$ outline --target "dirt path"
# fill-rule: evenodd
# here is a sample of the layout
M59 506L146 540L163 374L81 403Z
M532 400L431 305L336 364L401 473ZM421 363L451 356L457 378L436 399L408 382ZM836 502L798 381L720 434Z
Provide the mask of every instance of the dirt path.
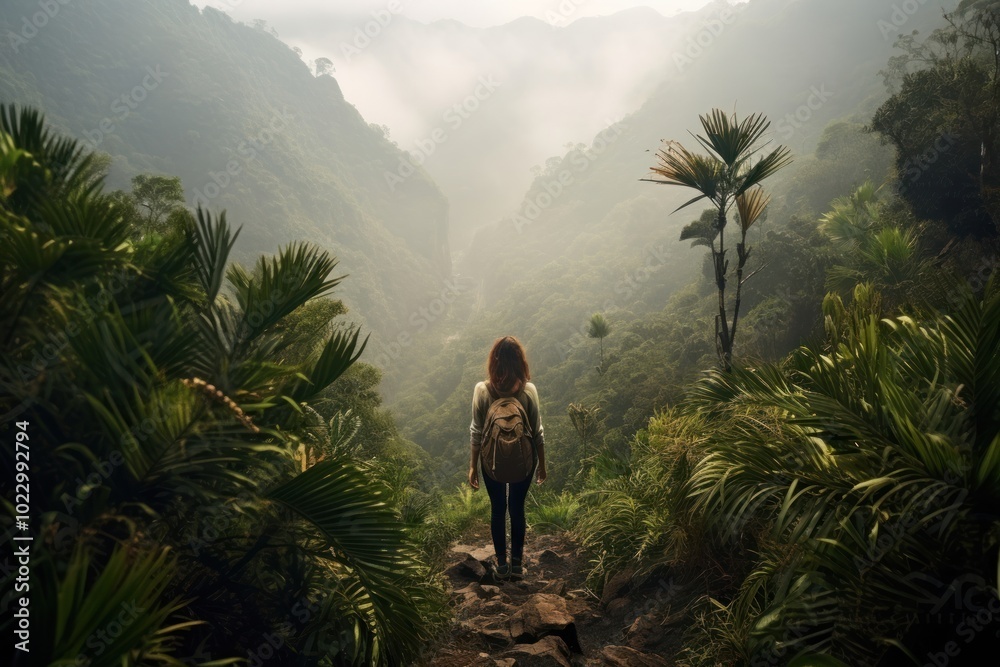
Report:
M493 554L488 535L471 534L465 544L453 544L446 573L451 583L455 620L449 635L420 667L598 667L668 667L674 662L664 657L676 654L678 632L661 624L670 611L661 604L663 595L650 595L655 589L632 590L627 576L617 577L606 585L602 600L584 587L585 557L568 535L530 535L525 550L526 577L520 581L497 581L489 564Z

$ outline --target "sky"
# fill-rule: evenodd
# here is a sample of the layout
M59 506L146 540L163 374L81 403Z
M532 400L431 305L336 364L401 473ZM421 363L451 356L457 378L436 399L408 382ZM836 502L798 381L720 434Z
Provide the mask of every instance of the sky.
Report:
M503 24L524 16L569 22L581 17L607 15L629 8L643 6L652 8L667 17L682 11L694 10L709 4L708 0L431 0L321 0L202 0L194 3L199 6L207 5L221 9L242 20L261 18L278 25L288 19L307 17L317 20L326 17L360 16L387 9L391 3L397 6L401 15L423 22L452 19L474 27L485 27Z

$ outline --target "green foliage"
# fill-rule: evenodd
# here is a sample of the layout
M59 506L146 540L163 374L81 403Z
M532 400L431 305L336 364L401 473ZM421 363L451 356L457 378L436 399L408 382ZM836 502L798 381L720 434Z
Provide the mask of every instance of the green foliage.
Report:
M584 546L593 554L592 568L588 575L588 584L598 590L615 572L628 571L640 577L650 574L658 568L677 562L687 540L687 531L676 512L679 494L675 491L687 471L689 452L698 452L704 437L705 422L699 415L681 416L668 412L651 420L649 432L642 431L634 437L627 459L607 449L599 453L589 477L588 486L582 496L586 511L576 527L576 533Z
M848 294L860 283L872 283L893 307L915 295L916 289L925 284L930 265L920 254L917 230L910 228L904 228L893 218L892 213L879 197L879 192L871 182L867 182L850 196L836 199L832 204L832 210L821 219L820 228L841 251L839 261L828 270L827 288Z
M829 342L827 348L802 348L783 365L712 376L696 386L690 406L734 424L716 434L685 485L685 513L698 520L723 544L735 545L744 559L756 550L760 555L732 602L718 606L717 621L734 627L745 655L756 655L776 640L788 651L833 653L853 664L869 664L896 641L920 655L923 639L911 619L912 610L925 613L961 577L978 580L977 596L995 595L996 546L989 537L1000 521L993 504L1000 493L1000 423L996 419L996 349L1000 342L1000 290L992 283L982 301L967 293L952 314L938 313L921 322L905 316L882 321L872 288L860 285L850 309L834 296L825 304Z
M58 564L49 559L41 563L36 574L43 591L39 606L31 610L46 621L33 629L31 648L37 664L78 665L77 656L86 656L97 647L103 649L87 664L110 667L120 664L123 657L135 662L168 662L182 630L199 622L168 624L168 620L185 606L178 600L170 600L163 595L176 571L176 561L167 549L151 549L145 552L134 553L119 544L101 565L99 575L92 576L92 556L84 547L77 547L65 566L65 573L60 577ZM121 629L116 635L107 631L112 623Z
M5 109L0 137L0 324L6 352L0 363L2 433L12 439L15 421L25 423L31 446L35 543L32 558L40 567L41 592L34 602L57 620L43 649L55 660L92 659L97 664L222 664L246 657L249 644L266 635L280 640L273 650L281 664L403 664L413 659L447 616L442 590L421 560L396 505L388 504L377 472L341 452L353 434L349 415L331 411L323 416L304 401L323 398L365 348L357 330L333 326L323 319L343 311L340 304L322 301L340 279L330 277L337 260L317 247L295 243L260 261L253 272L227 261L236 236L225 220L199 210L153 242L135 238L127 213L92 178L91 160L74 143L50 135L36 112ZM100 639L126 603L135 611L126 629L110 643ZM4 468L15 469L14 448L4 449ZM12 595L13 574L3 579L4 595ZM8 529L14 506L5 498Z
M257 30L232 19L223 11L171 0L166 4L98 0L69 7L21 48L5 48L0 56L0 100L40 106L63 134L77 138L111 158L108 190L122 190L142 220L153 219L158 234L172 224L163 208L179 201L181 179L186 204L228 211L243 227L232 257L252 267L259 253L268 253L294 239L308 239L326 247L337 247L342 271L353 277L339 288L341 296L357 307L356 319L379 340L396 334L397 324L410 315L409 304L428 300L451 269L447 245L447 203L438 188L420 167L402 184L390 190L384 174L395 173L404 154L368 125L330 76L314 77L310 67L268 30ZM0 26L4 39L23 30L20 19L40 11L33 0L5 0ZM129 94L143 83L147 85L139 102ZM144 226L134 226L136 237L151 232Z
M568 531L573 529L577 521L581 503L574 493L565 491L560 494L531 494L531 502L526 510L527 521L532 530L549 531Z
M184 206L185 201L183 188L179 177L170 177L147 174L139 174L132 178L132 188L131 195L138 207L145 210L144 223L151 230L159 230L168 215Z
M891 59L884 76L891 95L872 117L871 128L894 146L901 193L919 217L943 222L954 236L996 237L999 231L1000 146L997 133L1000 120L1000 62L994 57L1000 47L1000 33L997 29L1000 8L989 2L964 2L946 17L948 24L922 39L917 33L901 36L896 46L904 52Z

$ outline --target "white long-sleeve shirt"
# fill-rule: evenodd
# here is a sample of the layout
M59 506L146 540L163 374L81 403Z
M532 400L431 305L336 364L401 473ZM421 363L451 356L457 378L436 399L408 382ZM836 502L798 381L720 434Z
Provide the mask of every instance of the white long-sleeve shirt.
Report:
M493 399L490 395L485 382L479 382L474 389L472 404L472 421L470 427L470 447L475 448L480 446L482 441L482 430L484 425L486 414ZM540 403L535 385L528 381L524 388L525 408L529 421L536 453L540 446L544 445L544 433L540 413Z

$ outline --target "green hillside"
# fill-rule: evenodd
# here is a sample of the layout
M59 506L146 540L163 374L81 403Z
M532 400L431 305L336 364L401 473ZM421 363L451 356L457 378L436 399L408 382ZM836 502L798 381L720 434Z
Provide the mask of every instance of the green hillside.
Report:
M212 210L226 210L243 224L235 256L244 260L292 239L312 240L334 249L340 261L338 270L353 276L344 298L378 335L409 314L405 305L437 290L451 271L447 243L448 205L436 186L420 171L390 191L383 174L398 165L401 153L363 120L330 76L315 77L292 50L269 33L239 24L214 9L200 11L184 0L133 2L121 0L56 4L58 11L38 29L32 23L40 5L30 0L10 0L0 14L0 34L8 35L0 55L0 100L41 108L55 127L114 157L108 185L126 188L131 176L146 172L180 176L189 204L202 203Z
M770 141L791 147L795 161L769 184L775 200L751 239L760 246L755 261L771 264L749 287L743 307L766 306L748 319L746 354L779 355L811 336L819 322L824 270L815 220L835 197L846 195L869 178L881 183L889 175L892 151L862 129L887 94L879 73L893 54L894 33L885 39L878 22L891 18L893 2L860 0L832 3L816 0L757 0L745 5L712 4L699 12L698 30L662 65L666 81L643 107L570 152L550 159L519 207L506 218L480 230L470 247L456 254L456 269L467 287L449 323L438 326L440 337L425 336L426 349L408 359L402 382L385 387L408 435L435 455L445 455L444 470L460 471L466 438L468 392L483 373L485 353L493 339L506 333L518 336L530 350L534 374L545 391L557 447L565 447L562 460L575 461L575 436L565 412L570 402L601 405L609 438L619 443L643 426L656 410L680 400L687 382L714 360L711 301L715 296L703 270L705 250L677 240L683 227L699 216L700 208L670 214L691 195L645 183L662 138L688 142L701 114L714 107L739 113L762 112L772 121ZM610 369L600 377L595 371L598 342L586 337L586 323L593 312L605 312L614 327L606 342ZM906 30L938 26L941 12L929 6L910 18Z

